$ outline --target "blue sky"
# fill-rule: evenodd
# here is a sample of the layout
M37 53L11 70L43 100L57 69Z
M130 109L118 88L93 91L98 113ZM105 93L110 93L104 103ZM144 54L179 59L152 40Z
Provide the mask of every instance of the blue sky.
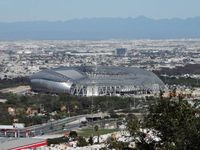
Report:
M109 17L121 17L125 18L130 17L145 16L151 18L157 19L164 18L184 18L200 16L200 0L0 0L0 22L30 21L42 20L49 21L62 21L79 18Z

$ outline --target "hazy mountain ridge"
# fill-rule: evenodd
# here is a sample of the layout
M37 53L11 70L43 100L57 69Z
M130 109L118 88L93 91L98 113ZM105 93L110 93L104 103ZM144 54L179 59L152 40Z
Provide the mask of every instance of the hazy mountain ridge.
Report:
M136 18L102 18L82 19L78 19L66 21L62 22L63 21L50 22L46 21L24 22L0 23L0 40L21 40L32 39L36 40L45 39L107 39L148 39L146 38L155 39L182 38L200 38L200 17L191 18L185 19L173 18L175 19L163 19L157 20L151 19L144 17L140 17Z

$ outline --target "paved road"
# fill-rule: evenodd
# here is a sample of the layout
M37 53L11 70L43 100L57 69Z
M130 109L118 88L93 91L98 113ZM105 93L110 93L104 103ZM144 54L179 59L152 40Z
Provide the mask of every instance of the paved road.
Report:
M40 124L32 126L27 127L23 129L17 130L8 130L7 132L7 136L14 137L21 137L32 136L36 136L46 134L54 133L59 131L63 131L64 128L68 130L70 130L74 128L76 128L80 126L80 121L82 118L91 117L91 114L84 114L86 115L81 115L70 117L69 117L62 119L50 122L44 124ZM5 136L3 131L0 132L0 137L4 137ZM97 116L99 114L94 114L95 117L95 115ZM76 123L71 123L74 122Z
M63 130L65 126L65 124L67 124L77 120L80 120L82 118L88 116L86 115L78 115L80 116L75 116L62 119L55 121L50 122L40 125L36 125L28 127L25 128L26 131L30 131L33 136L44 134L48 134L59 130ZM72 126L73 128L73 125L68 126L70 127Z

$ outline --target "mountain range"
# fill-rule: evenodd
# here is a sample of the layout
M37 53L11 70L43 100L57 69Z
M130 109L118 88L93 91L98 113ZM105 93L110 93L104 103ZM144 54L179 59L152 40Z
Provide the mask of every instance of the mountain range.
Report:
M200 17L189 18L185 19L176 18L170 19L152 19L141 16L143 17L131 18L91 18L77 19L66 21L57 21L53 22L45 21L19 22L0 22L0 40L95 40L118 39L164 39L187 38L200 38Z

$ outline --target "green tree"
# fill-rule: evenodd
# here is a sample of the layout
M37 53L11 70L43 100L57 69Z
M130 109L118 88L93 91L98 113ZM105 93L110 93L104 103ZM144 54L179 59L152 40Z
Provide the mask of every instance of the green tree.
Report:
M69 136L69 137L73 139L73 140L77 138L78 135L76 131L70 131Z
M162 101L163 97L164 91L160 90L159 95L159 97Z
M132 136L137 135L138 132L140 127L140 123L138 119L135 115L131 114L130 114L126 117L127 127L128 130Z
M81 147L89 145L88 144L85 138L81 136L78 137L77 146Z
M99 131L98 133L99 129L98 125L95 125L94 127L94 131L97 133L98 137L97 143L99 143Z
M93 137L91 135L88 140L88 143L91 145L93 145L94 141L93 142Z
M118 150L128 149L128 143L124 142L118 141L115 139L111 137L110 136L107 140L107 146L109 149L113 149Z
M194 150L198 150L200 146L200 134L198 134L200 131L200 115L199 110L193 108L185 101L181 100L177 101L167 100L161 100L155 105L150 107L150 112L145 119L145 123L146 127L153 129L154 129L160 132L161 143L163 143L161 147L163 149L169 149L184 150L189 149Z

